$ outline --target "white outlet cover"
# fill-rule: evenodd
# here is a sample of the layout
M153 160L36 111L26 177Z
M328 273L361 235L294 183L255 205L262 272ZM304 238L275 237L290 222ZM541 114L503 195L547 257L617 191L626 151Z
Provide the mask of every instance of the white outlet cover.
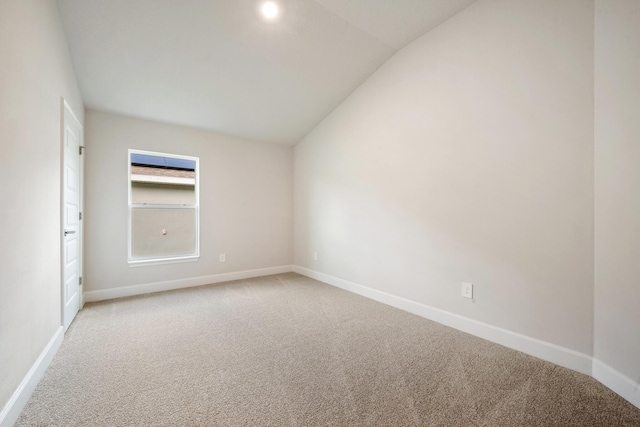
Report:
M313 253L314 260L318 260L318 253L316 252Z
M221 253L219 257L219 261L222 262L226 262L226 255L223 253Z
M473 284L468 282L463 282L461 288L461 295L466 298L473 299Z

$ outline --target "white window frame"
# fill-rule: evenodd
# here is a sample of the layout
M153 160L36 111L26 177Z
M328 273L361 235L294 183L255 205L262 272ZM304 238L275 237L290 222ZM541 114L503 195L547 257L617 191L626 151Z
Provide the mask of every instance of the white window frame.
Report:
M198 157L134 149L129 149L127 154L128 208L128 262L130 267L166 264L197 261L200 257L199 244L200 240L199 233L199 174L200 170ZM193 161L195 162L195 205L190 205L142 204L136 204L132 203L131 159L131 154L138 154L162 157L168 157ZM132 231L133 224L132 217L133 209L195 209L195 253L178 256L160 256L140 258L134 258L132 255Z

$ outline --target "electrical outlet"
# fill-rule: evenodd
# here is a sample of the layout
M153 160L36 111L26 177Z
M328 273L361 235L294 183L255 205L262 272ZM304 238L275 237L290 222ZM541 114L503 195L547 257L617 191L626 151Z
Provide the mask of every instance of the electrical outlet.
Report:
M313 255L314 261L317 261L318 259L318 253L314 251Z
M222 252L219 256L219 261L222 262L226 262L226 255L223 253Z
M461 291L461 295L466 298L473 299L473 283L463 282L462 284Z

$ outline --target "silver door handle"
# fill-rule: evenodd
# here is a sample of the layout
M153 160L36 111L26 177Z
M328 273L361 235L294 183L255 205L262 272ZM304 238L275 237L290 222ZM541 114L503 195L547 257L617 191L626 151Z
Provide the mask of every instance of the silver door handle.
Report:
M74 230L64 230L64 236L66 236L70 234L74 234L77 232Z

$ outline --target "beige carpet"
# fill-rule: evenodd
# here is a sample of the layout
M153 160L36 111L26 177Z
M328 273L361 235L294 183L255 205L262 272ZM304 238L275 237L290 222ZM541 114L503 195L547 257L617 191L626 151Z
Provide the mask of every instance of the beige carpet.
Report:
M17 426L242 426L597 426L640 426L640 410L591 378L307 278L292 273L123 299L87 305L77 316L55 358L18 421Z

